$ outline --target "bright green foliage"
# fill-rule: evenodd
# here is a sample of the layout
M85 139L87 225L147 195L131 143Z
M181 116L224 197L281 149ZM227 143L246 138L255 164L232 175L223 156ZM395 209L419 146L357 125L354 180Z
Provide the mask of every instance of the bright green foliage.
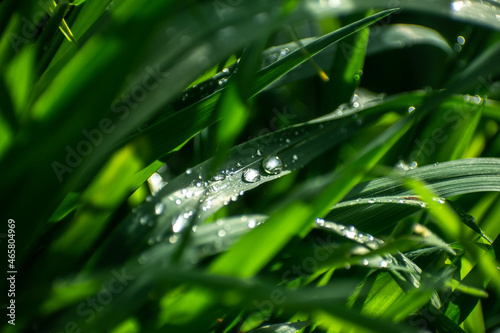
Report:
M11 254L6 271L16 271L15 313L1 323L1 332L205 332L209 333L268 332L336 333L341 332L493 332L500 328L500 240L500 6L494 1L271 0L241 1L120 0L30 1L0 1L0 146L2 221L15 221L15 259ZM12 232L2 231L1 244L12 243ZM8 315L10 301L1 304ZM4 280L5 292L13 287Z

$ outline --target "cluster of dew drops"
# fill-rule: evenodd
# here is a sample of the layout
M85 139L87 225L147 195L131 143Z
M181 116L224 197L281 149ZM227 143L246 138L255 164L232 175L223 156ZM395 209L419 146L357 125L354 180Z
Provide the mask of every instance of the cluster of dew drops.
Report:
M332 222L326 222L324 219L318 218L316 220L316 225L322 228L332 230L336 233L344 237L352 240L365 246L370 249L362 248L357 248L357 252L360 254L367 254L371 251L368 249L374 250L378 249L382 244L383 246L383 241L376 238L369 234L361 232L351 225L349 226L344 226L344 225ZM382 258L378 263L378 267L382 268L386 268L393 260L389 258ZM360 263L364 266L368 266L371 262L368 258L362 258Z

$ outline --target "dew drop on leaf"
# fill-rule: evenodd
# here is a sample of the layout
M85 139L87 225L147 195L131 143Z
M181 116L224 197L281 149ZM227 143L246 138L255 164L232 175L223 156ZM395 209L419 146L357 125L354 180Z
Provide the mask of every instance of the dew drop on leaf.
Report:
M264 158L262 162L262 166L265 172L273 175L278 174L282 171L283 167L283 163L279 157L274 155L270 155L265 158Z
M357 234L356 230L354 226L349 226L344 232L344 236L350 239L354 239L355 238Z
M246 170L245 170L242 176L243 181L247 182L248 183L252 183L256 182L260 180L260 175L258 171L254 169L250 168Z

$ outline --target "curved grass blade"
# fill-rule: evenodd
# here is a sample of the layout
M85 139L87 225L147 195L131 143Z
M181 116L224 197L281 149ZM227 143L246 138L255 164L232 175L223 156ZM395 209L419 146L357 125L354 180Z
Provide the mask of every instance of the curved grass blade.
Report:
M377 221L396 221L417 211L427 207L427 203L417 196L397 178L401 177L420 180L426 183L436 195L435 201L444 203L445 198L471 193L490 191L500 191L500 159L488 158L477 158L452 161L420 167L397 174L396 178L390 176L377 179L355 186L344 198L342 202L333 207L327 218L343 223L355 225L369 232L377 234L391 228L392 224L384 224L384 228L380 229L381 224ZM453 205L463 223L484 237L486 236L464 211L455 205Z
M496 30L500 30L500 21L496 13L500 12L500 4L496 1L483 1L479 0L463 1L459 0L447 1L441 1L425 0L417 2L410 0L398 0L397 5L405 11L426 13L448 17L452 19L464 22L487 27ZM332 11L342 15L353 13L353 7L358 11L365 11L374 8L385 8L388 4L382 0L367 0L360 3L353 0L343 1L319 2L310 0L307 5L317 16L327 15Z
M350 24L313 41L304 46L308 53L312 56L336 42L360 30L397 11L397 9L390 9L378 13ZM308 59L299 48L298 49L293 51L284 58L277 61L261 70L258 74L256 81L254 95L258 93L271 84L283 75L307 60Z
M304 322L286 323L270 325L269 325L262 327L249 331L247 332L256 333L295 333L312 324L312 322L308 321L302 321Z
M436 47L442 50L448 55L453 55L454 53L447 40L440 34L436 30L423 26L408 24L394 24L392 25L378 27L378 33L373 35L369 40L367 48L367 56L373 55L391 50L397 50L406 47L417 45L428 45Z

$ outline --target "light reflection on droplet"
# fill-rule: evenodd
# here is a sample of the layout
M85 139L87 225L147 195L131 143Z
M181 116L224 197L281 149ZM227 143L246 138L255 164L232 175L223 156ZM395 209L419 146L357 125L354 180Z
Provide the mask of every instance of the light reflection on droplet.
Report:
M242 176L243 181L247 182L248 183L252 183L256 182L260 180L260 175L258 171L254 169L250 168L246 170L245 170Z
M283 165L282 161L281 160L278 156L270 155L265 158L264 158L262 162L262 166L265 172L269 174L278 174L282 171Z

